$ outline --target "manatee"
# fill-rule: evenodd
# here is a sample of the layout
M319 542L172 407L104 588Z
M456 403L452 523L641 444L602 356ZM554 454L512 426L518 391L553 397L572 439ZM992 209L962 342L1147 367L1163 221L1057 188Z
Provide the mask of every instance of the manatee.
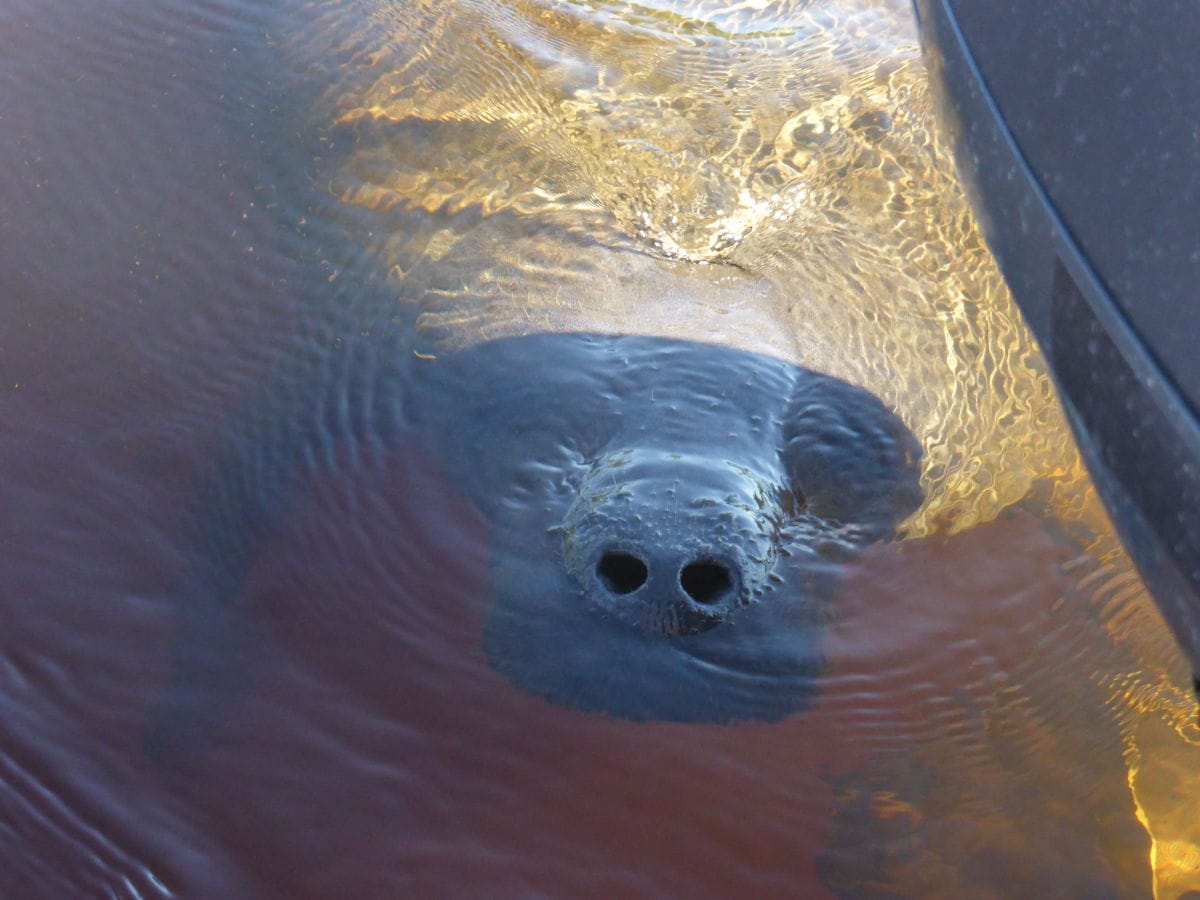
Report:
M959 773L934 791L947 810L972 812L972 749L995 745L988 721L1017 721L1001 776L1023 765L1021 735L1071 725L1092 740L1101 710L1129 743L1128 785L1155 841L1155 858L1186 865L1194 828L1171 817L1193 705L1151 661L1171 652L1150 602L1125 602L1139 588L1091 490L1043 363L987 251L937 131L907 2L617 2L298 0L262 64L284 97L263 191L279 199L280 227L303 233L311 249L298 270L303 312L263 390L232 412L219 449L188 510L175 685L158 737L179 747L203 729L212 695L236 688L237 674L212 670L227 649L254 656L236 602L256 561L318 476L338 478L382 448L414 448L435 458L492 535L480 644L489 664L517 689L587 713L679 722L774 721L812 709L838 608L833 592L860 553L909 547L954 548L1017 506L1066 538L1075 590L1046 615L1060 628L1046 640L1088 643L1102 663L1079 672L1082 651L1044 680L1035 662L1004 667L966 703L946 692L954 741L929 740L887 762L882 794L900 781L927 800L929 774ZM399 616L429 601L397 584L395 594L373 599ZM1060 680L1077 675L1097 703L1074 703ZM944 832L896 838L901 847L945 842ZM987 845L961 816L947 829ZM336 633L342 611L325 611Z
M776 719L804 707L821 669L820 631L837 568L871 542L886 538L919 503L918 446L902 423L872 395L844 383L764 356L700 344L641 337L569 334L500 339L464 352L413 385L416 426L433 433L454 480L479 504L495 535L494 585L483 638L489 661L516 684L562 704L636 719L691 720Z
M926 500L900 527L906 538L962 531L1037 493L1052 508L1104 531L1088 498L1089 487L1043 361L986 249L939 134L907 2L658 2L642 4L520 2L499 6L438 0L410 4L309 2L280 54L307 96L292 133L310 140L315 186L335 201L332 211L349 245L373 259L399 311L413 315L419 351L434 354L505 336L571 331L651 335L717 344L769 355L841 379L879 397L913 432L924 451L920 472Z
M282 130L312 158L305 167L277 161L280 194L311 194L302 223L313 243L303 337L260 396L231 419L227 443L197 493L189 528L192 560L180 604L188 610L175 703L182 708L215 646L238 639L227 610L263 545L286 519L314 468L340 465L332 446L422 442L486 520L495 545L490 603L482 640L491 664L518 686L562 704L643 720L777 719L804 707L820 670L820 626L840 570L871 542L962 530L1029 496L1036 481L1047 504L1070 505L1087 486L1040 358L987 256L930 127L919 57L898 5L847 4L838 20L805 3L639 7L619 16L606 6L515 4L504 15L454 0L397 5L362 1L308 4L280 53L299 110Z

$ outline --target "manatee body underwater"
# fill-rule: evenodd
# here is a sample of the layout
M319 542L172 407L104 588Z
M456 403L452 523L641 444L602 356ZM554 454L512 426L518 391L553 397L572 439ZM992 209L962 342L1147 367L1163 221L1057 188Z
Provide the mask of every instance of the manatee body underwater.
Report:
M926 152L937 144L920 60L904 4L841 4L836 20L801 2L728 12L718 4L630 17L569 5L516 5L504 16L487 4L444 2L398 5L361 1L301 3L291 35L262 64L293 73L273 168L277 193L316 196L293 228L310 242L301 349L229 423L230 440L198 487L189 527L194 558L180 588L184 624L174 702L184 708L214 643L238 639L227 605L304 489L305 471L334 445L417 441L485 518L493 542L491 600L482 638L491 664L516 684L556 702L640 720L776 719L803 708L821 668L820 632L837 574L863 547L884 538L956 533L1021 502L1092 523L1087 484L1042 363L979 239L948 162ZM645 72L634 49L650 38L660 67ZM737 92L714 86L717 77L746 82ZM294 165L296 145L312 166Z
M185 607L236 594L259 549L303 488L302 464L330 442L419 441L487 521L492 542L491 599L482 635L489 662L513 683L560 704L641 720L776 720L807 705L821 669L821 630L840 571L866 546L885 538L953 532L992 518L1043 480L1051 503L1070 503L1081 487L1072 449L1036 423L1062 427L1045 371L976 236L964 251L952 242L973 228L961 199L920 217L904 213L953 194L953 174L924 150L934 139L906 8L849 3L830 21L817 6L787 3L729 12L718 4L626 14L568 4L365 3L309 2L271 64L296 73L295 111L284 133L312 151L308 190L320 194L303 228L313 234L314 283L309 330L332 347L282 373L230 426L231 444L199 491L192 528L198 559ZM191 635L237 631L221 614L187 613ZM637 53L649 39L659 67L644 71Z
M349 460L399 446L429 458L481 518L490 540L478 641L488 665L521 692L605 718L664 723L778 722L819 703L837 587L858 556L888 539L944 541L1020 509L1050 521L1095 556L1118 555L1071 442L1045 368L986 251L938 137L906 3L650 5L430 2L394 4L367 1L300 3L299 25L273 48L270 65L292 73L293 108L280 134L301 147L305 167L271 162L283 188L317 195L295 226L312 243L301 351L269 377L261 394L232 413L227 442L197 490L187 530L192 559L179 594L181 645L164 727L167 742L201 741L212 691L205 668L244 626L229 609L267 546L322 473L349 477ZM1064 720L1107 706L1091 697L1064 714L1058 704L1093 685L1042 684L1025 656L1018 696ZM995 685L971 682L948 689L954 723L987 719ZM428 615L429 596L400 582L375 600L380 618ZM916 715L924 771L945 772L945 748ZM883 792L924 775L905 758L881 764ZM1063 606L1089 624L1088 640L1107 641L1077 592ZM362 669L386 669L389 648L364 644ZM933 613L960 627L966 614L937 591L946 608ZM452 559L421 582L462 578ZM898 652L898 692L917 664ZM1105 780L1128 806L1124 770ZM338 609L327 612L331 635L346 627ZM976 647L966 627L949 646Z

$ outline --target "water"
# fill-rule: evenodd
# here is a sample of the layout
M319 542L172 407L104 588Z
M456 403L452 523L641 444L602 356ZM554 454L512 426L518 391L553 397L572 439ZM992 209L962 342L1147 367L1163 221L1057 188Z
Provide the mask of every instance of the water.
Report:
M1033 345L984 250L937 137L908 9L901 3L331 2L289 3L9 1L0 12L0 391L0 709L0 894L16 896L581 895L1006 895L1020 893L1175 897L1200 888L1196 729L1183 663L1094 500ZM495 651L498 584L544 584L577 469L589 470L583 433L622 414L771 476L742 505L778 517L777 478L698 380L670 376L695 364L716 383L795 370L708 343L835 375L884 399L920 441L923 500L899 525L903 539L822 557L811 607L823 664L803 677L794 709L739 715L640 715L607 700L637 689L619 678L655 655L589 659L592 693L531 688ZM702 343L654 374L644 365L615 381L604 347L552 338L563 331L640 334ZM483 365L493 338L528 340L524 368ZM795 569L778 567L774 598L797 595ZM771 538L793 551L821 522ZM763 662L767 638L721 665ZM555 659L518 645L517 659Z

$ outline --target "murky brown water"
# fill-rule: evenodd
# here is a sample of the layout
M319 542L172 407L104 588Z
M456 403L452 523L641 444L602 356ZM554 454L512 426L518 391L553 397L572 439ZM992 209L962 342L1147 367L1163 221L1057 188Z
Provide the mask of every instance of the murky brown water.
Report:
M0 19L0 610L0 892L7 896L569 896L602 892L636 896L1150 896L1200 891L1199 740L1183 662L1096 506L1037 355L979 239L935 130L914 31L904 3L448 2L97 2L8 0ZM495 673L481 641L502 536L417 435L373 440L371 426L317 443L308 474L252 543L229 541L223 503L279 476L276 434L339 380L390 352L425 363L492 338L560 331L636 333L734 346L835 375L881 396L921 441L926 500L893 541L849 564L831 604L815 701L778 723L635 722L547 703Z

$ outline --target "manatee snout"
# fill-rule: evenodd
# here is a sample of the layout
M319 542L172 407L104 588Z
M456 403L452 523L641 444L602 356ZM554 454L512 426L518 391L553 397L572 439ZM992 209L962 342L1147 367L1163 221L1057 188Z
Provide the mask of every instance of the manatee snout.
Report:
M707 631L723 622L736 607L745 602L741 567L737 561L712 552L692 553L677 547L668 535L651 547L622 545L599 552L590 574L585 574L585 592L594 606L640 630L672 636L692 635Z
M589 607L640 632L676 637L700 634L721 625L737 609L750 603L766 583L777 559L780 512L779 490L722 458L647 449L626 449L603 455L585 478L564 523L564 554L567 567L579 584Z
M634 550L608 549L599 556L594 569L596 583L590 588L619 613L623 612L637 624L670 635L697 634L721 624L741 598L741 572L736 563L709 554L681 562L673 553L653 554Z

